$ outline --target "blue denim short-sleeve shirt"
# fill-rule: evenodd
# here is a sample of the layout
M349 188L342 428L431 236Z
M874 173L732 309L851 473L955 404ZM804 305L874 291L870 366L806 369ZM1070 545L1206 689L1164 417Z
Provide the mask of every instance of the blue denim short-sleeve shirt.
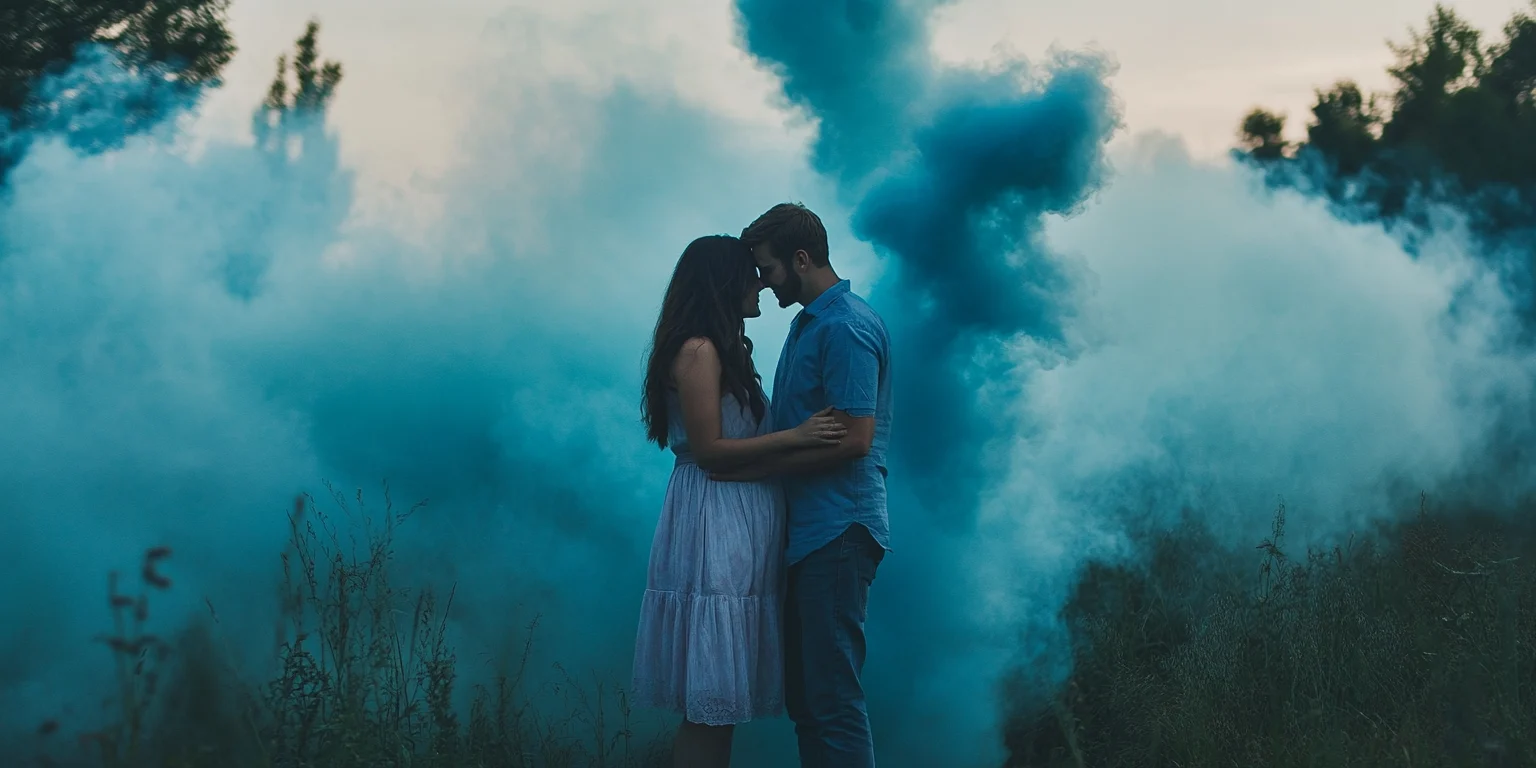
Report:
M783 477L789 520L787 563L793 564L840 535L851 523L863 524L883 548L889 549L886 479L886 456L891 420L891 374L889 337L883 320L862 298L851 292L848 280L840 281L803 309L791 324L775 374L771 412L774 430L793 428L828 405L856 417L874 417L875 426L872 444L867 456L825 472Z

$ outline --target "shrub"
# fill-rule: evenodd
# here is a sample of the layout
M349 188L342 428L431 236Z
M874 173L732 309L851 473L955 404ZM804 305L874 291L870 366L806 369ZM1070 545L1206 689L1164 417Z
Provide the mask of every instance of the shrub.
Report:
M1065 688L1045 705L1016 705L1007 725L1008 766L1443 766L1536 765L1536 544L1529 523L1476 514L1431 514L1421 505L1419 516L1366 542L1294 556L1284 548L1285 507L1276 513L1272 535L1262 543L1257 580L1231 557L1212 556L1209 536L1190 526L1157 538L1144 565L1094 565L1086 570L1064 615L1074 637L1074 671ZM1021 671L1011 683L1020 702L1031 678Z

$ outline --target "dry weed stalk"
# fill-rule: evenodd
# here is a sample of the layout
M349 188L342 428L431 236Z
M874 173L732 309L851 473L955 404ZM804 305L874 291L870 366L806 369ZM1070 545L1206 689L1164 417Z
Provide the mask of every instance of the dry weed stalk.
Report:
M236 671L235 655L223 638L217 643L227 660L212 671L235 703L223 728L241 735L221 740L189 731L157 708L156 694L171 659L184 665L213 663L171 656L171 646L146 631L149 592L172 587L158 568L171 553L161 546L147 551L140 574L141 594L120 595L116 573L109 578L109 602L116 631L100 638L117 661L118 714L113 726L79 737L91 750L91 764L120 768L161 768L377 768L383 766L434 768L546 768L589 765L607 768L640 768L665 764L664 733L645 750L634 749L628 699L598 682L594 697L559 667L560 683L537 690L575 699L566 715L536 708L526 678L538 621L530 622L520 655L505 660L491 683L475 685L465 720L454 707L459 662L448 637L457 584L442 601L431 591L407 589L394 583L394 545L399 526L425 503L397 511L385 485L383 510L370 515L360 490L350 499L326 485L338 514L324 512L308 494L297 497L288 515L289 540L280 560L279 622L274 632L275 675L263 685L247 685ZM51 741L64 726L57 718L39 725L37 738ZM616 696L620 723L612 726L606 702ZM223 626L212 602L205 599L214 627ZM239 753L228 752L228 744L243 745ZM223 754L209 744L226 744Z

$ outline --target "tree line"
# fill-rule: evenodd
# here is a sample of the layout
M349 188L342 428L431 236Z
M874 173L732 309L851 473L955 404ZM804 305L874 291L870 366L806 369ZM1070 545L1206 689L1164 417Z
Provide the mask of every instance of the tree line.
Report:
M1239 128L1240 156L1266 170L1276 183L1303 186L1329 197L1347 216L1411 222L1422 213L1415 201L1455 204L1471 217L1474 228L1484 236L1498 238L1514 232L1529 232L1536 220L1536 2L1527 11L1516 12L1492 40L1444 4L1435 7L1422 30L1413 30L1408 41L1390 45L1396 61L1387 69L1394 87L1386 93L1366 93L1354 80L1344 79L1317 91L1303 141L1286 141L1284 115L1257 108L1244 117Z
M25 137L50 129L43 119L51 107L39 86L49 77L66 73L91 47L110 51L119 65L170 97L194 95L199 89L219 87L221 74L238 50L227 20L231 0L6 0L0 4L0 184L25 151ZM321 60L318 48L319 23L311 20L292 53L278 58L276 75L257 114L257 130L278 128L293 117L323 111L343 76L341 64ZM124 104L118 138L145 131L166 117L159 100Z

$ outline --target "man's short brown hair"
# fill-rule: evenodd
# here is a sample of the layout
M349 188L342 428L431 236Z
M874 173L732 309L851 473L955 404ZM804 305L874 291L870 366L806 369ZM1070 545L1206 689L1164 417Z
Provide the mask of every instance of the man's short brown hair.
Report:
M768 210L743 230L740 238L750 249L764 243L769 245L774 257L787 264L796 251L805 250L812 263L819 267L829 266L829 252L826 232L821 220L816 214L800 203L781 203Z

